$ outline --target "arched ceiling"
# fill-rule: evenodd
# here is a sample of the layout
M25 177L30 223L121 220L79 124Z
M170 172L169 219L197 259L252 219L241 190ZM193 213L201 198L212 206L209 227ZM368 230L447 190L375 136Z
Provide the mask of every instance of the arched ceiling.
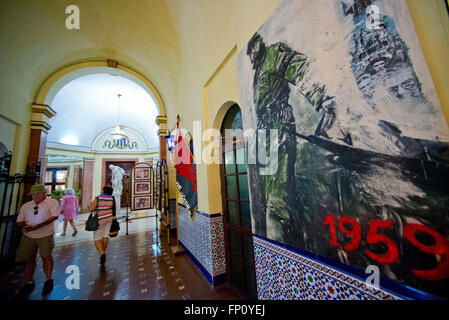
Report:
M48 141L49 145L61 143L90 148L95 137L106 129L114 127L116 123L118 110L118 98L117 94L121 94L119 112L119 122L121 126L133 129L140 133L145 139L149 149L159 146L157 133L158 127L155 122L158 112L154 100L141 86L126 78L115 75L102 73L82 76L71 81L60 89L53 100L52 107L57 113L50 121L51 129L48 134Z
M0 32L0 47L8 49L0 51L0 66L4 76L0 77L0 86L7 95L0 95L0 106L3 115L20 123L28 122L28 114L17 108L18 102L23 107L28 108L45 79L58 70L76 62L84 61L112 59L137 71L152 82L159 91L167 105L174 105L173 98L175 94L180 56L179 35L173 24L171 10L166 0L135 0L131 1L111 0L81 0L74 3L50 0L28 1L2 0L0 4L0 29L10 31ZM80 30L70 30L66 29L66 7L70 4L76 4L80 10Z

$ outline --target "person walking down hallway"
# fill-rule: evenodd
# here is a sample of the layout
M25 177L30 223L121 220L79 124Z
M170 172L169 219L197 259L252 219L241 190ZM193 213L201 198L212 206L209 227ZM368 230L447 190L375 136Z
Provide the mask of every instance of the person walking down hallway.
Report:
M103 186L103 193L96 197L92 202L89 207L89 211L97 211L99 227L93 234L94 242L95 246L98 251L100 255L100 263L104 264L106 260L106 250L108 245L108 241L109 233L112 223L113 217L115 214L116 206L114 197L112 196L113 190L111 186Z
M67 225L68 221L73 229L73 233L72 236L75 236L78 232L75 225L74 220L77 216L78 204L78 200L73 189L68 188L64 191L65 195L62 199L60 210L61 214L64 215L64 221L62 237L66 235Z
M53 265L52 251L54 247L54 221L58 219L59 215L59 204L55 199L47 198L44 185L32 185L30 192L33 200L25 203L21 208L16 223L22 229L22 233L19 246L16 252L16 262L21 262L25 261L25 284L14 297L20 300L33 292L35 285L33 278L36 265L36 255L38 250L43 262L43 267L46 277L43 288L42 295L45 296L53 290L53 281L52 277Z

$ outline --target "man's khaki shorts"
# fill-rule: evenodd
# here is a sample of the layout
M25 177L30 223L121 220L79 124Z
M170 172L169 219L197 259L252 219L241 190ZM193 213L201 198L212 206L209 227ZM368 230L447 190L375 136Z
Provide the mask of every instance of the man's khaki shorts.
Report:
M54 236L52 235L46 237L40 238L31 238L22 233L19 246L16 252L16 262L20 262L30 260L36 257L38 248L41 259L51 255L52 251L54 247Z

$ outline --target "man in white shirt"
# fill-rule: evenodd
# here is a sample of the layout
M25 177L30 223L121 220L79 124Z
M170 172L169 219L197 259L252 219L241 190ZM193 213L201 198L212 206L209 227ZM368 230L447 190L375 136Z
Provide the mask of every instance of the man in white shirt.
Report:
M43 287L42 295L44 296L50 293L53 288L53 279L51 278L53 267L52 251L54 247L54 227L53 222L59 217L59 206L57 201L46 197L46 191L44 185L33 185L30 191L33 200L26 203L21 207L17 220L17 224L22 230L22 234L19 246L16 253L16 262L20 262L25 261L25 284L20 291L16 294L16 298L23 298L31 293L34 289L35 284L33 278L36 265L36 256L38 249L43 262L43 268L46 275L46 280Z

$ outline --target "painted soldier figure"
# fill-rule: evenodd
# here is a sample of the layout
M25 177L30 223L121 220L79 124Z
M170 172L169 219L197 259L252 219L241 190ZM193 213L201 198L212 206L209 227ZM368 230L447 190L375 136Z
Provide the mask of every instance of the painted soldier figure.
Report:
M255 72L253 85L254 91L254 100L258 129L279 129L278 170L273 176L260 176L259 171L259 165L249 166L249 172L251 181L258 190L254 195L253 208L259 214L254 214L256 231L265 236L266 230L266 213L270 208L266 194L271 194L274 187L278 190L278 200L285 202L284 211L271 212L271 214L282 215L287 219L293 217L297 203L294 192L283 192L288 189L295 190L295 165L297 152L296 133L296 125L292 107L288 102L290 94L289 84L298 85L304 78L309 68L309 63L305 55L293 50L283 43L276 43L270 46L266 47L262 38L257 32L249 42L247 52ZM314 85L309 91L301 92L314 108L323 100L325 88ZM266 146L268 152L270 144L269 139Z

